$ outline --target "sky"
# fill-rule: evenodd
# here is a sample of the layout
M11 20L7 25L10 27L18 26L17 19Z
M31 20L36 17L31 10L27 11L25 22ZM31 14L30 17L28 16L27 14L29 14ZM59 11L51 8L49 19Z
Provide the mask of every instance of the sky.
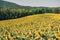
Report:
M60 0L4 0L7 1L11 2L21 5L26 6L30 6L35 7L33 6L38 7L42 6L49 7L60 7Z

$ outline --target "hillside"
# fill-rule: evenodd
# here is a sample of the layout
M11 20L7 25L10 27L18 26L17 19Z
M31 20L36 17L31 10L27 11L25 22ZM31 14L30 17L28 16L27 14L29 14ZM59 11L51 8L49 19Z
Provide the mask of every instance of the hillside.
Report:
M28 6L22 6L15 3L10 2L6 1L4 1L0 0L0 8L10 8L8 7L13 8L31 8Z
M0 0L0 8L4 8L2 7L6 8L4 7L9 8L9 7L12 8L45 8L49 9L54 8L60 8L60 7L44 7L42 6L38 7L34 7L28 6L18 5L18 4L6 1Z
M13 38L19 37L17 39L20 39L20 38L22 39L23 37L24 39L29 39L29 38L27 38L27 35L29 35L30 34L33 35L32 38L30 38L31 40L35 39L36 37L40 37L40 40L45 39L45 40L49 38L53 40L53 39L58 39L56 38L55 34L57 34L57 37L60 37L59 34L60 34L60 29L59 28L60 28L60 14L37 14L37 15L32 15L32 16L22 17L22 18L18 18L19 19L5 20L5 21L0 21L0 37L3 37L3 36L7 37L8 34L8 37L10 37L11 38L11 35L13 35ZM38 34L38 31L40 34ZM44 35L44 38L43 35ZM34 35L34 34L36 34ZM34 31L35 31L35 32ZM29 36L28 36L29 37ZM55 37L55 38L54 38ZM52 38L53 38L53 39Z

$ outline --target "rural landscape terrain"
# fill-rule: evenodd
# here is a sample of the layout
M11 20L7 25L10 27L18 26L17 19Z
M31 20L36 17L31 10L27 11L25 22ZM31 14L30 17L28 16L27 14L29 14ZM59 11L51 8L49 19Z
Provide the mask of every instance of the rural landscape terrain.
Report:
M13 3L5 1L3 1L1 0L0 3L0 40L60 40L60 7L33 7L27 6L23 6Z

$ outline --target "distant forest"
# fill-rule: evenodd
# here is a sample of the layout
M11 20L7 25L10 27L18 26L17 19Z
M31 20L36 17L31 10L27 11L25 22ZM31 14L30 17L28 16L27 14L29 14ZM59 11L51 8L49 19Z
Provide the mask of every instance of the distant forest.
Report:
M60 12L60 8L54 8L44 7L40 7L36 8L38 7L35 7L31 8L0 8L0 20L5 20L10 19L19 18L30 15L39 14L52 13L54 13L59 14Z

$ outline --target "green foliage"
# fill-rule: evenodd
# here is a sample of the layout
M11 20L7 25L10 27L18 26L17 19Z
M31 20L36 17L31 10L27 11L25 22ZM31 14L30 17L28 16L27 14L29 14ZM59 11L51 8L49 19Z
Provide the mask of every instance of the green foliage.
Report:
M43 13L42 11L44 10L34 9L18 9L12 8L14 9L6 8L1 8L0 11L0 20L10 19L23 17L26 16L34 14Z
M60 13L60 8L51 8L53 9L47 8L29 8L31 9L27 8L28 9L24 8L20 9L22 8L17 9L19 8L15 9L17 8L0 8L0 20L12 19L17 18L18 18L30 15L37 14L50 13Z

